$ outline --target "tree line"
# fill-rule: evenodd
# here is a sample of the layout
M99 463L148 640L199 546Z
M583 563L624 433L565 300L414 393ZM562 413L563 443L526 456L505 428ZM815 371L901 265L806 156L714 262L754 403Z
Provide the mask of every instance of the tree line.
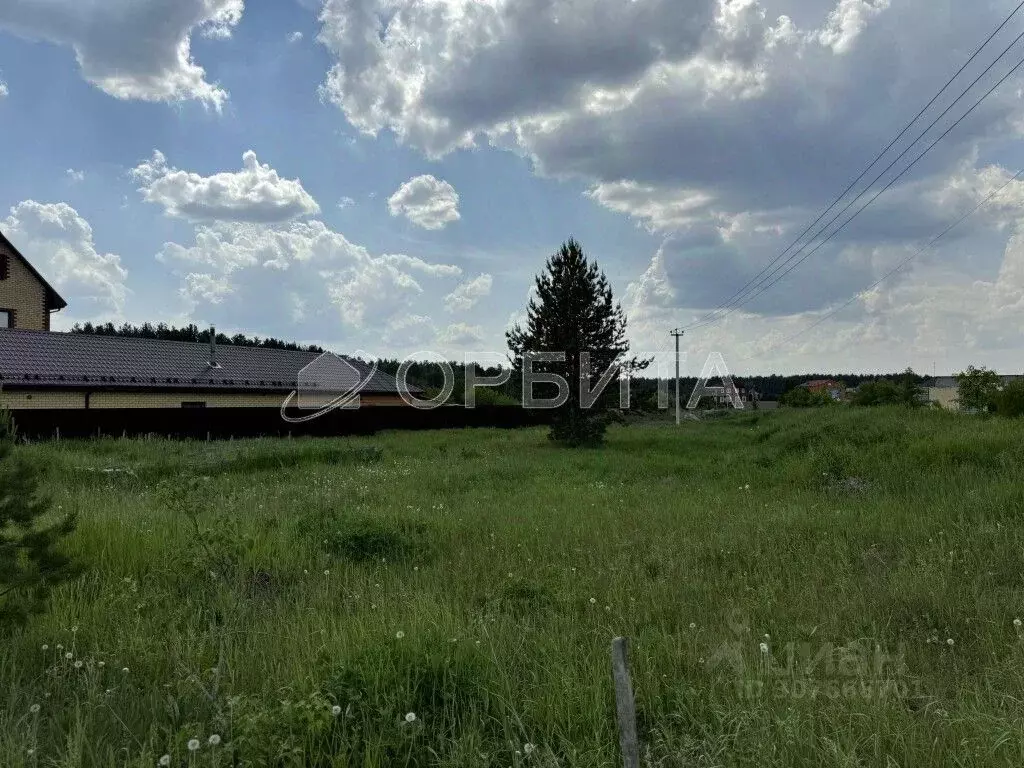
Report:
M97 324L87 322L83 324L75 323L71 329L71 333L102 336L111 336L198 343L209 343L212 329L206 328L201 329L193 323L179 328L162 323L153 324L148 322L138 325L127 323L117 326L110 322ZM324 348L311 344L307 345L285 341L270 337L247 336L241 333L230 336L217 332L215 339L217 344L251 347L258 347L318 353L324 352Z

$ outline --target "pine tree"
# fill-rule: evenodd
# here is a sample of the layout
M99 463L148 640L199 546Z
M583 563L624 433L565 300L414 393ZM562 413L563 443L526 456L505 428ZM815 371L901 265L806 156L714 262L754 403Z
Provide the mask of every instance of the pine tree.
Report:
M48 524L44 520L50 510L50 501L39 493L41 471L38 465L18 454L14 444L15 434L10 412L0 409L0 631L22 624L30 615L43 611L52 587L76 576L79 570L68 558L57 551L58 543L74 530L75 520L73 515Z
M650 362L626 358L630 348L626 338L626 318L620 305L615 302L606 276L595 263L589 262L578 242L571 238L546 262L545 271L536 277L536 296L528 304L526 329L517 326L506 335L516 373L521 375L524 354L528 352L565 352L565 362L548 362L534 365L535 370L560 374L569 385L569 400L555 412L549 438L568 445L596 445L602 442L608 422L609 399L617 395L618 374L625 370L639 370ZM588 389L592 391L603 373L614 364L616 375L605 390L605 395L587 409L581 401L580 382L585 373L582 364L582 352L590 354Z

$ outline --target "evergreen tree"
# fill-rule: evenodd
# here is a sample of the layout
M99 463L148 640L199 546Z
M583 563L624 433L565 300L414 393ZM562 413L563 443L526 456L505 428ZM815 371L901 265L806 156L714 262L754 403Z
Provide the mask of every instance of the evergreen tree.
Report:
M77 575L78 570L67 557L56 551L60 541L74 529L75 521L72 515L48 524L43 520L50 508L49 500L39 493L41 471L38 465L19 455L14 446L14 428L8 411L0 409L0 631L21 624L31 615L44 610L47 597L53 587Z
M626 339L626 319L620 305L615 302L607 278L595 263L589 262L578 242L571 238L546 262L545 271L536 277L536 296L528 304L526 329L517 326L506 334L516 374L521 375L524 355L529 352L561 352L565 354L565 362L534 363L533 370L560 374L569 384L568 401L555 412L549 438L570 446L601 444L608 422L609 399L617 396L617 382L620 372L643 369L649 362L625 358L630 348ZM607 368L614 365L616 373L602 396L588 408L581 400L581 378L586 380L590 392ZM589 353L589 373L583 369L582 354Z

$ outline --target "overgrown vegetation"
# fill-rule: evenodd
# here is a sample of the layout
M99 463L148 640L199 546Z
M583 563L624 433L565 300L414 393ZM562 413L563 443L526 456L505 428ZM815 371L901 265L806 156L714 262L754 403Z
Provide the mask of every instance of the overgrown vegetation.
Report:
M74 530L75 520L73 515L59 515L52 519L49 500L41 490L42 467L27 459L22 451L15 446L15 435L10 413L0 408L0 641L16 626L23 624L30 616L43 610L52 588L76 576L78 570L69 558L59 550L62 540Z
M1018 766L1024 753L1019 706L1024 690L1024 560L1024 422L883 406L733 413L711 422L610 428L604 451L556 451L539 430L406 433L354 439L205 442L105 440L19 446L29 463L48 467L47 491L55 507L80 516L65 553L89 566L82 579L56 587L46 610L0 644L0 766L153 768L165 754L171 766L276 766L604 768L620 765L608 657L611 637L628 635L646 764L658 766ZM200 472L195 468L240 466L256 455L246 471Z
M967 370L962 372L956 376L957 386L957 397L959 408L969 412L986 412L994 410L996 396L999 391L1001 382L997 373L984 367L976 368L970 365Z

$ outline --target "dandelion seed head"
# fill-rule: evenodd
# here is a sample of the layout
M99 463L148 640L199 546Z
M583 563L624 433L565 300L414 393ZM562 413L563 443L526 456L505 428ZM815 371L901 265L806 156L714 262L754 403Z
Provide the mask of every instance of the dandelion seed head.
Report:
M169 754L163 754L158 761L158 766L169 766L171 762L171 758Z
M341 711L341 707L339 705L336 705L332 706L331 711L332 715L336 717L340 715Z
M49 650L49 645L47 644L43 644L42 646L42 650L45 651Z
M83 665L83 664L82 660L76 660L74 663L74 667L77 669L81 669Z
M950 645L950 647L954 646L955 642L953 638L947 638L946 642L949 647Z
M408 712L404 718L407 723L412 723L416 721L417 717L414 712Z
M65 658L69 660L73 658L73 653L69 651L65 653Z
M1022 622L1020 618L1015 618L1013 621L1013 625L1017 628L1021 628L1022 624ZM44 648L45 650L45 645Z
M198 739L194 738L188 741L187 746L188 750L193 752L198 750L200 747L200 743Z
M35 703L31 705L29 709L30 713L35 714L39 712L41 707L38 703Z
M220 744L221 738L218 734L211 734L208 739L208 743L212 746L216 746Z
M403 639L405 635L404 631L400 630L398 632L397 630L396 635L395 635L397 639Z
M596 604L596 598L592 597L588 599L591 604Z
M769 648L767 643L763 642L762 641L759 645L760 651L762 654L766 654L769 652Z
M689 625L690 630L691 629L695 629L696 627L696 626L695 622L691 622Z
M122 673L126 674L129 673L129 668L127 667L123 667L122 669Z
M535 751L536 747L533 743L526 743L523 747L523 751L526 755L530 755L531 753Z

